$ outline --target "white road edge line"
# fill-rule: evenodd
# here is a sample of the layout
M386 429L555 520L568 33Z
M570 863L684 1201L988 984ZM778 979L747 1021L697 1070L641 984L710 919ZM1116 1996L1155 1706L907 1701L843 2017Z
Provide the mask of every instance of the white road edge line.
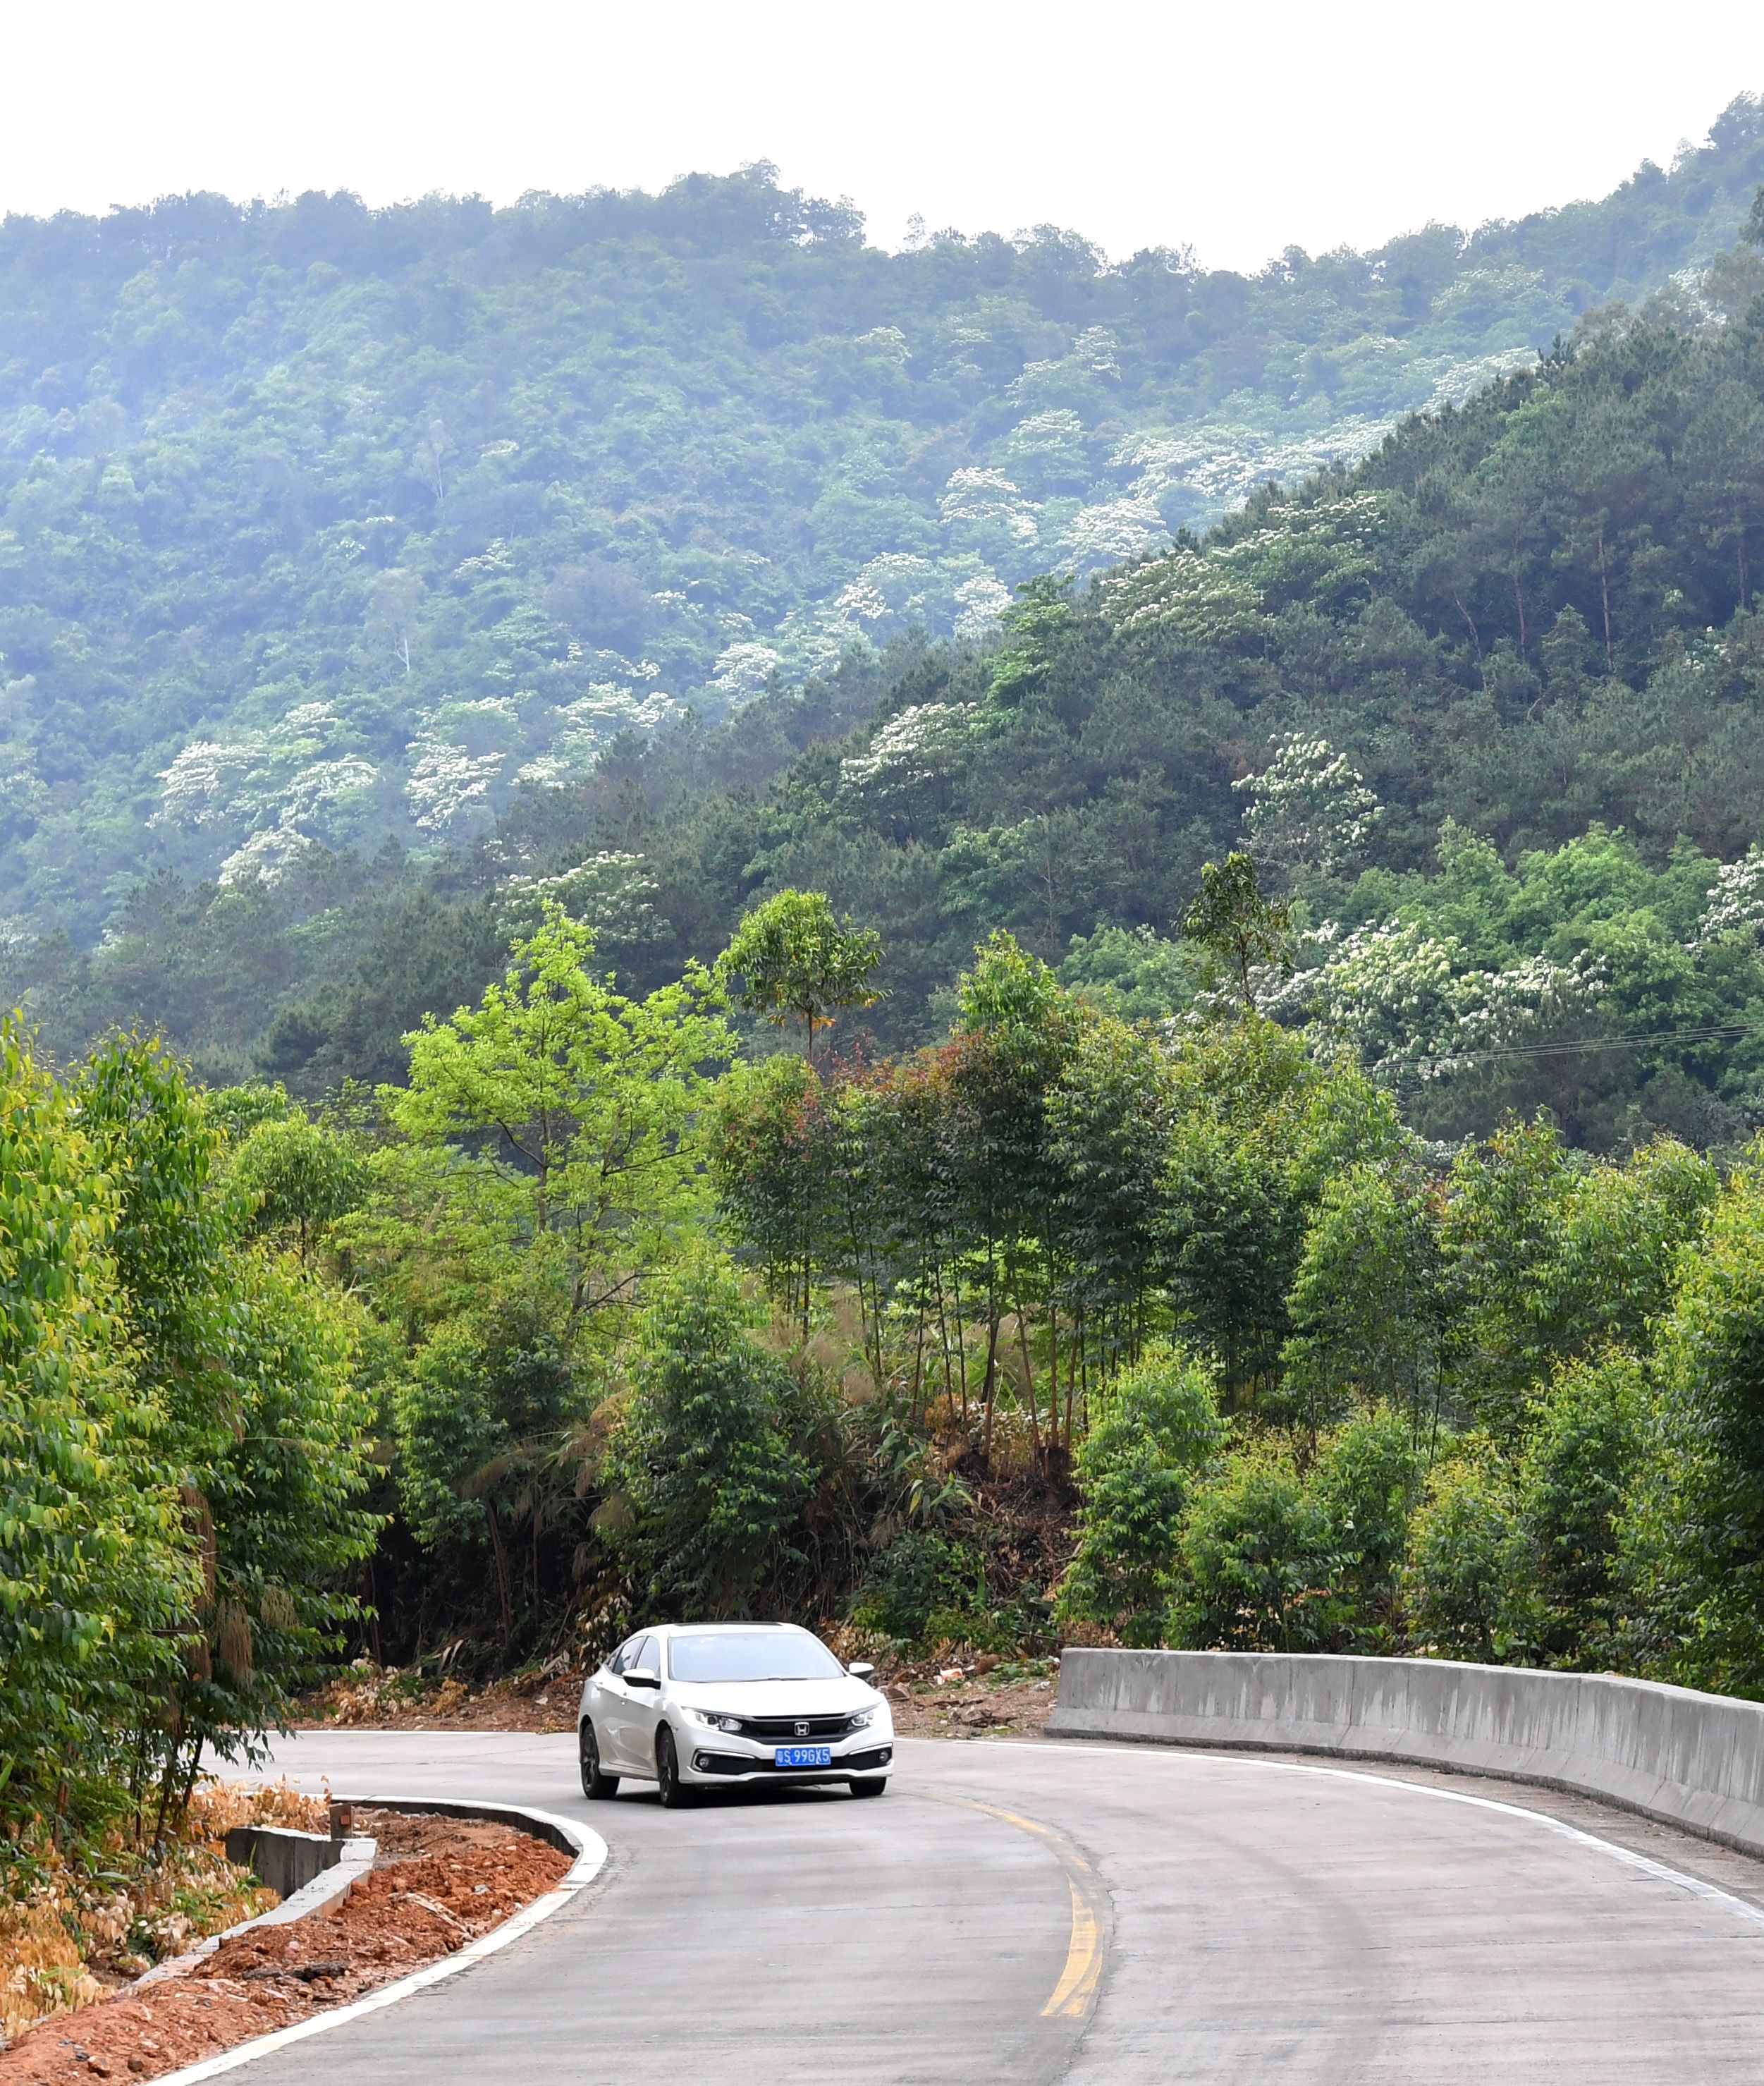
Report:
M535 1900L499 1926L461 1950L342 2007L330 2009L182 2068L156 2076L151 2086L190 2086L275 2053L295 2042L390 2006L465 1969L519 1939L569 1903L597 1877L609 1856L607 1844L596 1832L573 1820L529 1807L486 1799L482 1808L504 1815L513 1811L563 1832L580 1850L572 1867L554 1889ZM480 1799L447 1798L436 1801L476 1804ZM415 1807L423 1800L414 1796L408 1800Z
M1198 1759L1235 1767L1375 1784L1523 1820L1556 1835L1596 1850L1627 1867L1726 1908L1749 1922L1764 1926L1764 1909L1708 1882L1537 1810L1399 1777L1336 1767L1269 1760L1249 1752L1215 1752L1200 1747L1105 1742L986 1739L966 1743L1044 1753L1075 1752L1116 1756L1125 1754L1147 1760Z

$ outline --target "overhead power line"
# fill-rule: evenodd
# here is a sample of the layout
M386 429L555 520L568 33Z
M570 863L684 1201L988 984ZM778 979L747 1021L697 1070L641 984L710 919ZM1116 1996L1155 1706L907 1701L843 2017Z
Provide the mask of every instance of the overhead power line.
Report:
M1439 1065L1459 1065L1472 1060L1507 1059L1644 1048L1654 1045L1737 1039L1749 1035L1764 1033L1764 1023L1729 1023L1676 1030L1628 1035L1575 1038L1532 1044L1486 1047L1413 1057L1384 1058L1372 1069L1418 1068Z

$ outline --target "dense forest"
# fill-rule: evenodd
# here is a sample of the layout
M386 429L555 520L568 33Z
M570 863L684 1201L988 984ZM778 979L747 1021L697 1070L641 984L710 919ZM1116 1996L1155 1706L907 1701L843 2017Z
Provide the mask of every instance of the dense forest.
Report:
M157 1024L216 1080L270 1075L303 1096L403 1077L406 1030L477 996L548 898L596 928L601 958L638 992L716 956L751 904L780 888L815 888L884 941L882 998L847 1035L873 1052L934 1041L974 946L1001 925L1089 997L1138 1018L1182 1015L1198 988L1177 926L1206 863L1242 847L1286 905L1293 931L1256 990L1262 1011L1374 1066L1425 1135L1450 1139L1548 1104L1574 1143L1605 1152L1664 1128L1700 1148L1736 1148L1763 1119L1755 924L1764 913L1764 775L1757 757L1764 666L1753 596L1764 551L1764 233L1758 215L1681 304L1596 315L1544 359L1395 432L1362 462L1260 493L1212 529L1092 577L1026 581L993 639L936 641L912 632L713 724L692 715L613 741L584 781L525 791L484 838L438 861L312 849L278 879L138 885L94 953L54 936L14 947L11 979L51 1049L74 1054L113 1023Z
M712 725L756 694L906 633L980 640L1020 581L1054 570L1087 577L1216 517L1256 486L1363 456L1407 413L1464 398L1614 301L1695 315L1732 294L1704 272L1733 237L1764 170L1764 113L1743 96L1667 172L1648 164L1610 198L1464 234L1435 225L1367 254L1286 253L1253 278L1205 269L1179 249L1107 262L1078 236L1044 227L1015 238L937 232L892 255L867 244L856 215L780 189L769 170L682 181L661 195L534 196L509 209L444 198L372 212L342 194L240 207L212 196L0 227L0 653L4 653L0 898L14 939L62 930L83 950L121 930L144 874L242 886L337 871L319 849L372 858L388 837L424 860L477 840L526 792L582 778L614 735L693 711Z

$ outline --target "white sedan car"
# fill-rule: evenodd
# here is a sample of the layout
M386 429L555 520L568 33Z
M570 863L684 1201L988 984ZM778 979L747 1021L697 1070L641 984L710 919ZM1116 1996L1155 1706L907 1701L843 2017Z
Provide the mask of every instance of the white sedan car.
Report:
M894 1733L887 1699L865 1678L874 1669L862 1662L845 1668L817 1637L795 1625L746 1624L656 1625L627 1639L584 1684L578 1716L581 1782L589 1799L612 1797L623 1776L657 1782L664 1806L678 1808L706 1788L736 1784L845 1782L854 1795L882 1794L892 1758Z

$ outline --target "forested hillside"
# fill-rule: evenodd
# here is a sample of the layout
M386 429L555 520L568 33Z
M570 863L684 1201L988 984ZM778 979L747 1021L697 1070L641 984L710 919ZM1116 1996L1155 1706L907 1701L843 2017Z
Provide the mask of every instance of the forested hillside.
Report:
M1371 254L1286 255L1248 279L1162 250L1111 265L1071 233L931 236L893 256L867 245L855 215L781 189L766 169L647 194L531 198L511 210L444 199L374 213L339 195L239 208L214 196L0 228L0 650L5 657L0 901L18 937L63 930L80 948L119 930L144 871L244 888L307 875L331 895L395 882L315 858L315 848L372 855L389 835L423 858L472 841L525 791L580 779L614 733L695 709L713 722L779 675L787 683L908 630L980 640L1020 581L1051 570L1087 576L1218 516L1257 483L1366 453L1408 411L1464 398L1606 304L1659 296L1693 317L1726 293L1698 272L1730 242L1764 170L1760 105L1745 96L1668 172L1647 165L1613 197L1474 233L1431 227ZM309 961L250 983L255 1007Z
M1211 530L1076 584L1056 576L1027 584L997 641L932 642L912 634L710 726L692 717L615 742L584 781L527 791L487 839L439 862L312 850L277 881L147 885L125 904L96 957L53 942L15 951L15 976L50 1041L69 1051L115 1020L159 1023L217 1078L263 1068L314 1096L345 1080L400 1078L406 1029L475 995L547 896L597 926L603 960L644 990L715 954L753 900L781 886L818 888L883 939L885 998L864 1018L882 1048L931 1041L948 1023L952 986L977 942L1002 925L1094 998L1154 1019L1187 1009L1200 979L1176 929L1207 862L1243 845L1290 908L1292 933L1256 989L1265 1011L1379 1070L1421 1127L1440 1136L1490 1128L1503 1107L1549 1102L1575 1140L1603 1149L1661 1126L1706 1147L1741 1141L1764 1109L1757 925L1764 914L1764 770L1758 758L1764 661L1753 596L1764 558L1764 223L1756 215L1691 303L1596 317L1545 359L1399 430L1362 463L1257 495Z

